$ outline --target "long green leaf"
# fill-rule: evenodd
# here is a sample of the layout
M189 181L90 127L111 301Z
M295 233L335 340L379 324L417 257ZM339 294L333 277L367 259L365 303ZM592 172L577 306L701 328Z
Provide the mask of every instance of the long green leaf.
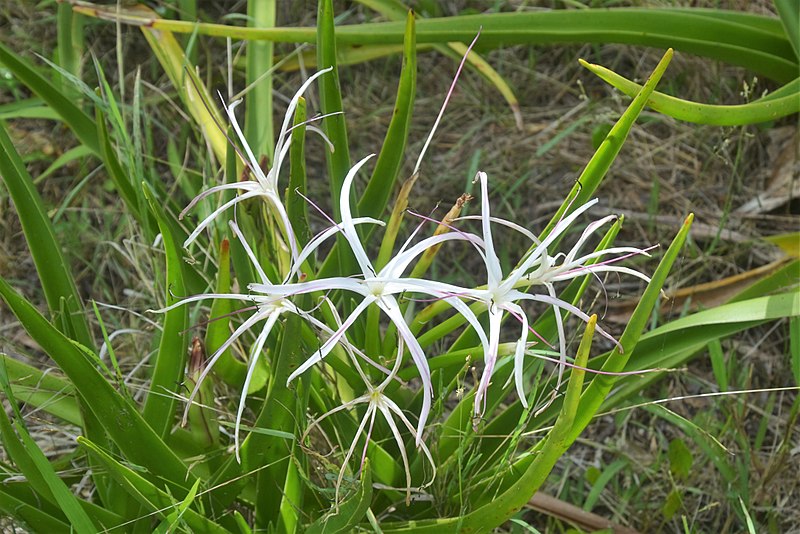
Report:
M793 114L800 112L800 78L790 84L796 89L786 96L756 101L740 105L711 105L688 101L660 93L654 91L647 102L648 107L677 119L693 123L726 126L744 125L775 120ZM602 79L627 95L633 97L640 93L643 87L604 67L579 60L582 65Z
M4 392L12 405L15 416L13 426L4 410L0 410L0 435L7 452L37 493L57 504L63 512L76 532L89 534L96 531L96 527L82 507L78 499L60 478L42 451L28 433L16 404L16 400L13 396L5 366L0 366L0 387Z
M362 216L375 217L382 216L392 193L404 160L415 99L417 70L415 20L412 12L408 12L406 21L403 52L403 62L392 117L371 177L358 204L358 211Z
M85 438L79 437L78 442L106 467L113 478L124 487L127 492L147 509L164 519L168 518L173 511L179 508L180 504L175 502L174 498L134 471L116 460L104 450ZM182 518L193 532L216 533L227 533L228 531L216 523L190 508L184 508Z
M185 337L188 321L188 306L180 306L165 313L159 346L155 361L150 387L143 411L143 417L161 439L165 439L171 429L177 403L177 393L181 387L187 356L187 342ZM166 260L166 285L165 304L168 306L178 301L185 292L181 243L182 234L176 235L152 192L145 186L145 193L158 223L164 245Z
M28 503L13 496L7 487L0 485L0 510L6 517L13 517L24 523L33 532L64 533L70 533L70 526L61 519L48 514L39 507Z
M55 234L40 197L26 168L9 137L4 124L0 123L0 174L14 202L21 225L38 273L51 315L58 315L64 299L67 316L62 318L74 334L76 340L89 347L94 344L82 307L75 283L56 239Z
M592 43L614 43L640 45L664 49L668 47L746 67L783 83L797 77L798 60L785 34L774 32L774 22L767 17L719 10L703 10L636 8L561 10L530 12L498 13L418 20L417 43L469 42L482 26L481 45L490 47L515 44ZM75 9L88 15L135 25L186 33L196 32L214 36L292 42L315 43L317 38L314 28L280 28L266 29L237 27L207 23L191 24L180 21L157 20L137 12L92 6ZM402 43L403 23L388 22L342 26L337 31L337 42L347 45L380 45Z
M271 73L273 58L273 44L269 41L249 41L246 47L246 80L248 91L245 98L245 135L252 150L257 158L263 154L273 160L273 144L272 91L273 83ZM276 0L249 0L247 4L248 26L255 27L270 28L275 26L276 20Z
M0 353L0 365L4 365L7 370L13 393L18 401L31 405L57 417L68 423L78 426L82 424L80 411L75 396L74 387L68 381L49 372L44 372L39 369L16 360L6 354Z
M797 59L800 60L800 3L794 0L773 0L776 7L789 42L793 48Z
M96 355L89 357L90 351L68 339L54 327L26 300L13 289L4 279L0 276L0 295L28 333L62 370L74 385L85 408L91 411L128 460L145 467L152 473L169 481L173 491L183 496L187 490L185 484L193 482L194 478L181 461L144 420L135 407L127 402L95 367Z
M347 173L351 167L347 132L344 118L336 55L336 31L334 27L334 18L332 0L319 0L317 35L316 39L318 44L317 48L318 64L322 68L332 67L332 72L323 76L319 80L320 112L325 115L335 113L322 120L323 129L335 147L333 152L326 152L332 207L335 220L340 220L339 207L339 197L342 184Z
M97 131L93 120L77 106L69 96L64 94L59 88L41 74L25 60L0 43L0 63L4 64L18 79L35 93L59 114L67 125L81 142L91 148L93 152L100 153L100 148L97 136Z

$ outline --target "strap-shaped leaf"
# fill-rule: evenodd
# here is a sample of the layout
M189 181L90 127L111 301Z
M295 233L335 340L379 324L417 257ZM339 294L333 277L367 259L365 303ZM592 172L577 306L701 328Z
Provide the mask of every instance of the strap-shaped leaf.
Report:
M33 505L22 500L11 494L7 487L0 485L0 512L8 517L13 517L22 522L29 528L31 532L69 532L70 526L61 518L57 518L42 510L41 507Z
M417 69L415 20L412 12L407 13L403 50L403 62L392 117L371 177L358 204L358 210L361 215L371 217L382 217L392 193L405 157L411 119L413 113L416 90Z
M59 114L67 125L81 142L91 148L93 152L99 153L100 148L94 121L75 104L72 99L53 83L42 75L26 60L22 58L0 43L0 63L4 64L18 79L35 93Z
M674 8L617 8L611 9L561 10L530 12L495 13L418 20L417 43L469 42L481 26L481 45L490 47L519 44L588 43L614 43L639 45L663 49L667 47L745 67L784 83L797 76L798 62L795 52L776 20L763 16L720 10L706 10ZM318 39L313 28L246 28L207 23L191 23L158 19L130 10L94 6L75 8L81 13L123 23L186 33L194 32L221 37L270 40L278 42L313 43ZM344 45L373 45L383 46L402 43L403 24L396 22L344 25L337 30L337 42Z
M81 500L76 497L59 477L45 455L28 433L16 404L16 400L13 396L5 368L0 365L0 385L13 409L15 418L13 424L4 410L0 410L0 435L6 451L35 491L58 506L76 532L89 534L96 531L97 527L81 505ZM100 507L100 512L106 514L106 520L116 517ZM116 523L120 523L118 517Z
M167 519L176 509L181 511L181 517L193 532L216 533L227 533L228 531L202 514L175 501L174 498L131 469L117 461L110 455L95 444L83 437L78 437L78 443L85 447L90 453L106 467L113 478L124 487L128 494L138 501L148 510L165 519ZM190 489L185 495L190 495ZM196 482L192 488L196 488Z
M187 328L188 318L188 306L180 306L165 313L159 346L153 366L150 389L144 406L143 417L159 436L162 440L166 438L173 424L178 392L181 387L187 356L187 344L184 333ZM166 257L166 287L165 304L169 306L178 300L185 292L181 243L182 235L174 231L150 189L143 183L145 194L158 223L164 245Z
M0 123L0 174L14 202L18 216L36 267L51 315L57 315L60 310L63 298L67 316L62 318L75 335L75 339L86 346L93 346L93 339L84 315L83 307L74 281L56 238L53 228L46 213L41 199L26 168L8 135L4 124Z
M271 71L273 60L273 43L269 41L249 41L246 47L246 85L248 90L245 99L245 114L244 132L250 146L256 156L264 155L273 160L273 137L274 133L272 116L273 102L272 94L273 84ZM248 26L267 28L274 27L276 22L276 0L249 0L247 4Z
M135 407L126 401L97 369L94 363L97 357L86 348L68 339L54 327L26 300L13 289L4 279L0 276L0 295L31 337L58 365L74 385L85 408L91 411L126 458L131 462L145 467L152 473L168 481L175 494L182 496L187 492L186 484L193 482L194 478L188 471L185 465L144 420Z
M775 0L774 3L779 15L787 37L794 50L797 59L800 60L800 3L794 0Z
M710 105L685 100L654 91L647 102L648 107L679 120L701 124L724 126L744 125L775 120L793 114L800 112L800 77L784 87L789 89L794 88L788 95L758 100L746 104L736 105ZM579 60L583 66L614 87L631 97L636 96L642 90L642 86L604 67Z
M337 64L336 49L336 32L334 28L334 14L331 0L319 0L318 7L316 36L318 64L321 69L332 67L332 72L319 78L318 82L321 113L325 115L336 113L322 120L322 128L336 149L332 152L326 152L326 157L331 195L331 201L335 220L340 220L339 207L339 197L343 181L351 166L347 133L344 116Z
M0 353L0 365L4 365L8 374L12 391L17 400L38 408L63 420L68 423L78 426L82 424L80 410L75 397L74 387L68 381L53 374L21 362L5 354Z

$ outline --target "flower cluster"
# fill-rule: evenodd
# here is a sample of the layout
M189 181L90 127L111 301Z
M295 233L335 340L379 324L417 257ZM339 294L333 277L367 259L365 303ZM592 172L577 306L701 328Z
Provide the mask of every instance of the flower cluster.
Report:
M324 360L337 346L344 350L363 381L366 392L312 421L311 428L333 413L367 404L356 436L345 457L339 482L362 434L365 438L362 462L376 416L379 412L388 424L400 450L407 477L407 490L411 488L410 471L400 428L405 427L432 466L433 461L423 438L435 392L426 353L408 324L398 295L415 294L446 303L476 332L482 346L485 365L475 390L474 411L478 418L485 413L487 395L498 358L502 325L509 316L520 323L513 356L515 386L521 401L527 407L524 368L531 336L537 337L523 305L535 301L554 308L558 337L558 378L568 364L564 317L565 312L588 322L588 315L556 295L554 284L586 275L612 272L627 274L649 281L646 275L616 263L632 255L648 255L648 250L631 247L616 247L587 252L583 250L590 237L615 217L605 217L588 225L569 252L553 254L550 250L580 216L597 203L597 199L576 207L541 240L518 224L490 215L488 176L480 171L475 178L480 184L480 215L455 220L479 219L481 235L450 227L451 231L416 240L423 222L390 260L377 269L361 239L356 225L366 224L383 225L382 221L354 216L350 201L355 178L372 156L364 157L350 169L343 181L339 207L340 218L301 247L278 192L279 173L289 147L291 116L300 97L313 80L331 70L326 69L311 76L291 101L276 143L274 164L266 175L260 168L235 119L233 104L226 111L245 153L240 156L255 179L209 188L188 204L187 211L210 194L227 189L237 189L243 193L220 207L199 223L184 245L188 246L217 216L236 204L250 198L261 197L280 226L291 253L292 263L280 282L270 280L237 224L231 222L231 228L252 262L261 282L249 284L247 293L203 294L184 298L167 309L206 299L231 299L244 301L253 311L211 357L191 393L187 407L191 405L200 385L223 353L246 332L261 324L249 351L248 371L239 401L234 432L236 454L238 459L240 426L250 380L271 332L283 314L299 314L324 340L288 378L289 383ZM452 241L463 242L482 258L487 282L481 287L461 286L437 280L413 277L406 273L425 251ZM391 370L376 362L377 354L367 354L352 342L348 332L372 306L384 314L399 336ZM313 279L301 271L307 259L316 253L324 242L340 234L358 263L359 274ZM385 393L388 384L397 379L406 351L417 370L421 382L422 404L415 427L401 407ZM506 226L528 238L532 246L515 268L504 274L494 243L493 226ZM301 310L291 299L306 294L317 298L318 306L313 310ZM376 387L362 367L362 360L386 375ZM331 300L330 294L347 295L339 301L355 302L342 316ZM326 306L328 321L318 318L320 306ZM598 328L598 332L618 345L611 335ZM395 416L403 424L398 428Z

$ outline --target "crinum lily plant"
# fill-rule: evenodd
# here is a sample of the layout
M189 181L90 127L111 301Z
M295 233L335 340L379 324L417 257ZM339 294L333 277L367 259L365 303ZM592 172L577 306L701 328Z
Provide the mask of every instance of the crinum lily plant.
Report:
M254 179L209 188L193 199L182 215L210 194L228 189L240 190L242 194L216 208L192 231L184 246L188 246L226 210L248 199L261 198L279 223L291 254L289 270L271 281L236 222L229 222L233 237L241 243L260 281L248 284L245 292L200 294L184 298L161 311L168 311L187 304L208 299L239 300L248 305L243 311L252 311L210 357L187 400L183 422L203 383L221 356L250 331L256 332L247 352L247 372L239 398L233 433L235 456L240 460L242 421L251 380L260 358L269 350L269 336L282 316L296 314L318 334L319 345L307 348L302 363L288 375L287 385L315 368L319 368L334 351L342 351L367 389L313 420L304 434L304 439L328 417L363 404L367 406L342 463L336 483L336 497L360 437L364 436L361 466L365 460L377 413L383 416L400 451L409 499L413 480L402 432L407 431L432 468L429 486L437 468L424 438L436 392L429 363L430 357L409 324L405 306L415 294L427 301L443 301L478 336L485 364L475 386L474 411L476 422L486 411L486 398L500 354L502 325L509 316L520 324L519 334L513 346L513 378L520 401L527 408L525 357L542 357L556 363L557 392L565 366L587 370L569 361L564 312L589 323L589 315L557 296L556 284L589 274L598 278L608 272L631 275L647 282L651 279L635 269L617 263L634 255L648 256L648 250L634 247L611 247L587 252L583 250L594 233L617 218L609 215L589 224L566 254L552 250L581 216L597 203L596 198L577 207L560 219L550 233L540 240L529 230L511 221L491 216L488 175L479 171L475 179L480 185L480 215L439 222L426 216L395 254L378 269L358 225L386 226L380 219L354 216L351 200L355 178L374 155L366 156L350 168L342 183L338 206L341 219L338 223L323 213L329 224L305 244L299 242L279 193L280 168L290 149L291 116L303 94L314 80L330 71L326 68L311 76L290 101L277 142L273 167L265 173L260 167L237 122L233 104L225 109L244 152L236 150ZM476 253L484 267L486 284L480 287L407 274L424 253L460 243ZM386 354L367 354L351 332L372 306L381 310L398 336L395 344ZM359 272L316 278L303 268L334 236L348 246ZM403 408L387 394L393 381L405 388L413 387L398 377L406 351L416 370L422 399L414 426ZM501 225L520 233L532 243L517 265L504 275L495 247L492 225ZM532 302L552 307L557 325L557 359L529 350L538 341L555 348L535 330L524 304ZM480 220L481 234L471 233L455 226L468 219ZM428 221L438 222L446 231L418 239ZM360 365L362 360L380 375L380 384L373 387L374 377ZM599 326L596 331L622 350L620 344ZM311 309L302 309L296 301L316 302ZM330 141L320 129L312 127L330 146Z

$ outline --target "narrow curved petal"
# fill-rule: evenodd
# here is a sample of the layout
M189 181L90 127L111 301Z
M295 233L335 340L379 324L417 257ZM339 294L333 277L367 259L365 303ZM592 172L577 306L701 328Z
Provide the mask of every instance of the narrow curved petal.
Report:
M243 412L249 388L255 369L257 363L266 341L281 312L280 310L275 310L268 318L266 324L257 338L250 353L250 360L248 364L247 372L243 386L235 420L234 430L235 456L238 463L241 463L239 452L240 450L240 426Z
M304 282L285 284L266 284L252 283L248 285L248 290L266 295L283 297L311 293L318 291L328 291L334 289L338 289L350 291L366 296L369 295L369 291L364 282L356 279L344 277L333 277L324 279L314 280L308 282Z
M348 172L343 182L342 188L339 201L341 218L342 230L365 277L374 277L376 274L372 265L363 247L355 228L350 205L350 199L352 184L357 173L363 165L376 155L372 154L358 161Z
M541 241L530 230L512 221L498 217L493 216L489 216L489 220L494 223L506 226L520 233L532 241L533 243L538 245ZM482 220L482 215L466 215L454 219L454 221L469 220Z
M548 235L527 257L520 266L513 270L501 286L503 291L507 291L514 287L528 272L540 257L542 252L546 252L547 247L559 236L565 232L574 220L598 202L598 199L593 199L575 210L569 215L561 220Z
M267 317L273 310L272 309L265 311L259 311L255 313L243 322L223 344L217 349L208 362L198 378L192 391L189 396L182 420L182 424L186 424L189 410L199 390L202 383L210 372L215 364L227 349L245 332L251 328L259 321Z
M255 191L249 191L230 200L215 210L201 222L183 243L184 248L188 247L211 222L220 214L236 204L248 199L263 195L261 191L253 190Z
M244 249L253 266L256 270L263 284L270 284L269 280L262 268L253 251L234 220L229 221L229 225L234 235L239 241Z
M342 324L342 326L316 351L287 378L287 385L295 378L300 375L327 356L339 340L344 336L346 331L369 305L376 301L376 297L370 296L364 298Z
M488 178L486 172L478 172L476 177L481 183L481 219L486 261L486 267L488 275L488 286L491 288L497 287L502 279L502 272L498 257L495 252L491 230L490 209L488 197Z
M203 191L193 198L187 206L182 210L178 216L179 220L184 218L187 213L201 200L216 192L233 189L236 190L250 191L261 190L261 187L259 183L255 181L243 181L241 182L229 183L211 187Z
M153 310L148 310L148 312L155 313L164 313L189 303L196 302L208 299L220 299L243 300L254 302L256 302L252 295L247 294L227 293L218 294L216 293L205 293L186 297L164 308Z
M299 253L290 272L283 283L287 283L291 278L297 274L305 261L322 243L334 235L338 232L342 231L342 223L340 223L329 227L319 233L313 238L307 244ZM359 217L353 219L353 224L376 224L381 226L385 226L385 222L369 217Z
M522 308L516 304L511 303L506 305L519 319L521 323L521 334L516 343L514 357L514 378L518 396L524 408L528 408L527 397L524 390L524 384L523 375L525 350L527 346L528 330L529 326L527 316Z
M482 417L486 409L486 397L488 389L494 370L498 355L498 351L502 314L500 310L495 306L489 308L489 351L484 356L485 367L475 394L474 411L476 417Z
M463 240L470 241L484 247L484 241L474 234L462 233L445 233L429 237L416 244L407 250L393 257L384 267L378 275L380 277L397 277L402 275L412 261L431 247L436 246L448 241L459 241Z
M419 446L430 410L433 391L430 369L424 352L408 326L394 297L384 296L376 302L395 325L399 334L401 335L418 370L422 381L423 404L420 413L416 441Z

